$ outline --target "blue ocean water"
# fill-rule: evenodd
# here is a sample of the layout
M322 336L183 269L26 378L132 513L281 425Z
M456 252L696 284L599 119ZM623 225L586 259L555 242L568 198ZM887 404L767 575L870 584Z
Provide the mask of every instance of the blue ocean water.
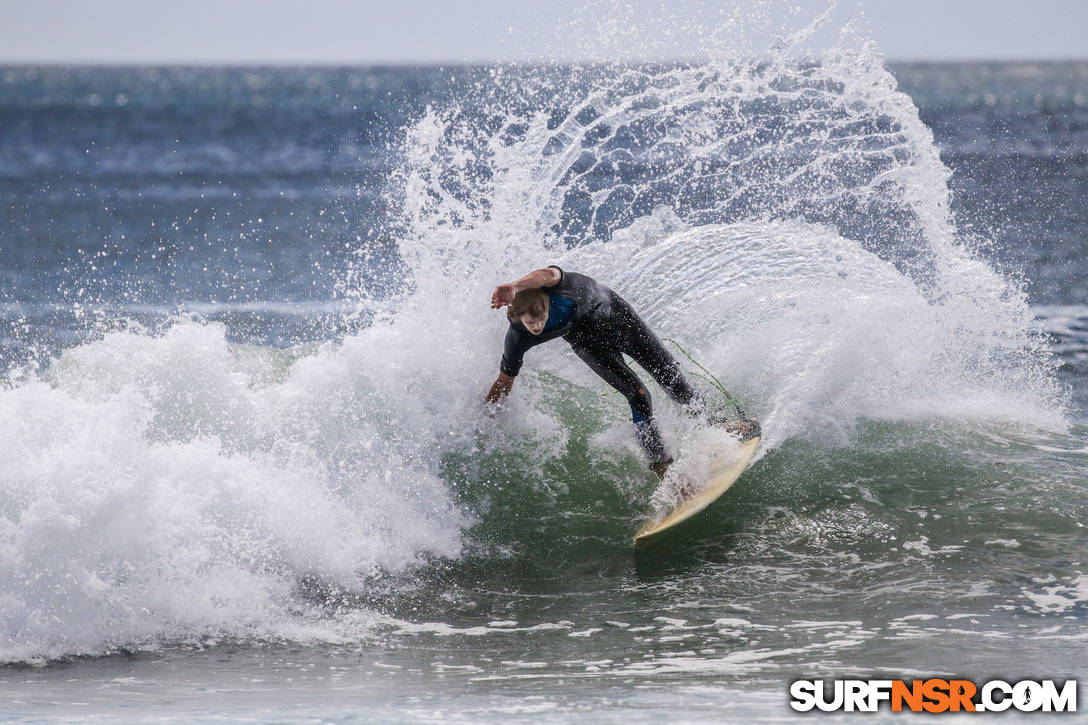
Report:
M1085 245L1088 238L1088 63L886 64L874 50L837 50L812 59L721 60L692 65L397 68L0 68L0 520L0 711L6 719L488 720L788 719L787 683L798 676L1074 677L1085 671L1088 316ZM621 404L560 344L538 349L505 409L492 418L478 404L497 371L504 321L486 305L491 287L547 262L587 272L623 292L663 335L679 340L764 422L761 458L729 495L672 539L635 553L628 539L654 492ZM655 394L681 476L706 447L728 445L681 416Z

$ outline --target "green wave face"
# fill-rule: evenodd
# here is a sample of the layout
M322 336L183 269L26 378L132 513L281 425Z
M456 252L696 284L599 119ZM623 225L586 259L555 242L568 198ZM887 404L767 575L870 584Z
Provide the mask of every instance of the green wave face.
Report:
M593 440L608 418L572 408L567 397L556 399L556 412L569 426L570 439L564 454L540 460L534 438L514 436L498 447L448 456L444 468L461 505L474 512L476 523L466 530L466 554L459 562L440 562L411 577L406 598L398 582L381 600L391 615L467 624L487 616L524 622L584 620L586 609L623 611L632 622L651 623L663 611L705 616L736 611L771 613L778 624L797 619L846 619L887 626L901 616L931 611L950 615L976 608L1002 632L1015 621L1041 623L1052 613L1084 611L1068 564L1085 554L1082 498L1074 494L1088 483L1081 472L1084 453L1075 438L1030 428L967 425L953 420L910 422L860 421L854 445L835 448L796 439L768 452L715 504L653 545L635 550L629 541L656 483L633 448L616 451L596 449ZM1054 582L1059 598L1046 600L1044 582Z

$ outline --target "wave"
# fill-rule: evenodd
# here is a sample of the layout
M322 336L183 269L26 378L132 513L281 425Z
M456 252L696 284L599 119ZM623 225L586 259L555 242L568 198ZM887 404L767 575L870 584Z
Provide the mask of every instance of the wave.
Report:
M291 593L301 576L318 576L351 583L377 571L396 571L419 563L428 555L457 556L461 548L459 530L468 521L452 500L445 484L429 469L419 432L392 424L411 404L373 378L374 368L352 361L359 340L291 362L289 353L227 345L223 325L180 323L158 338L119 332L63 353L42 378L0 392L3 421L0 577L5 584L0 603L0 655L6 660L94 653L155 642L290 627Z
M988 264L950 218L946 170L928 132L870 44L842 45L803 62L781 47L759 60L720 59L692 65L494 68L492 84L455 106L428 109L405 133L402 164L388 191L401 216L385 231L398 239L398 265L375 275L365 246L340 287L345 299L375 311L370 325L327 343L284 349L230 342L224 324L177 318L156 333L122 329L64 351L44 370L9 375L0 402L0 661L51 658L214 637L299 639L368 624L366 605L329 609L329 592L368 593L438 560L522 560L551 516L588 520L570 534L608 550L620 545L649 492L622 403L559 343L534 349L507 408L491 418L479 403L498 366L505 319L486 305L493 285L550 262L593 275L631 300L660 334L679 340L764 422L766 457L779 456L775 475L758 480L772 489L800 476L780 456L857 444L874 425L895 424L913 436L945 420L968 430L1021 425L1021 436L1060 436L1067 426L1053 360L1019 288ZM658 396L670 444L690 453L692 426ZM848 459L827 480L838 480L854 466Z

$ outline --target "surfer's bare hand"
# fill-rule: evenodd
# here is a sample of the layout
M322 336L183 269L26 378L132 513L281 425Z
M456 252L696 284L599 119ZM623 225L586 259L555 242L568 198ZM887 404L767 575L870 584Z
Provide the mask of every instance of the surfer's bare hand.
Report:
M515 378L500 371L499 375L486 396L485 402L492 405L488 407L494 407L494 404L501 402L510 393Z
M493 293L491 301L491 309L497 309L509 305L513 300L516 294L516 289L514 284L503 284L496 287Z

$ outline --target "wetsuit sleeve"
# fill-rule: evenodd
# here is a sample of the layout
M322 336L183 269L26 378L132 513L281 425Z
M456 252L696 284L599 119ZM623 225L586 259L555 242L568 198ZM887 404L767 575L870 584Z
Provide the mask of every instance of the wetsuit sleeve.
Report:
M504 345L504 350L500 366L501 372L512 377L517 375L521 368L525 351L531 347L524 335L521 334L511 325L507 332Z

